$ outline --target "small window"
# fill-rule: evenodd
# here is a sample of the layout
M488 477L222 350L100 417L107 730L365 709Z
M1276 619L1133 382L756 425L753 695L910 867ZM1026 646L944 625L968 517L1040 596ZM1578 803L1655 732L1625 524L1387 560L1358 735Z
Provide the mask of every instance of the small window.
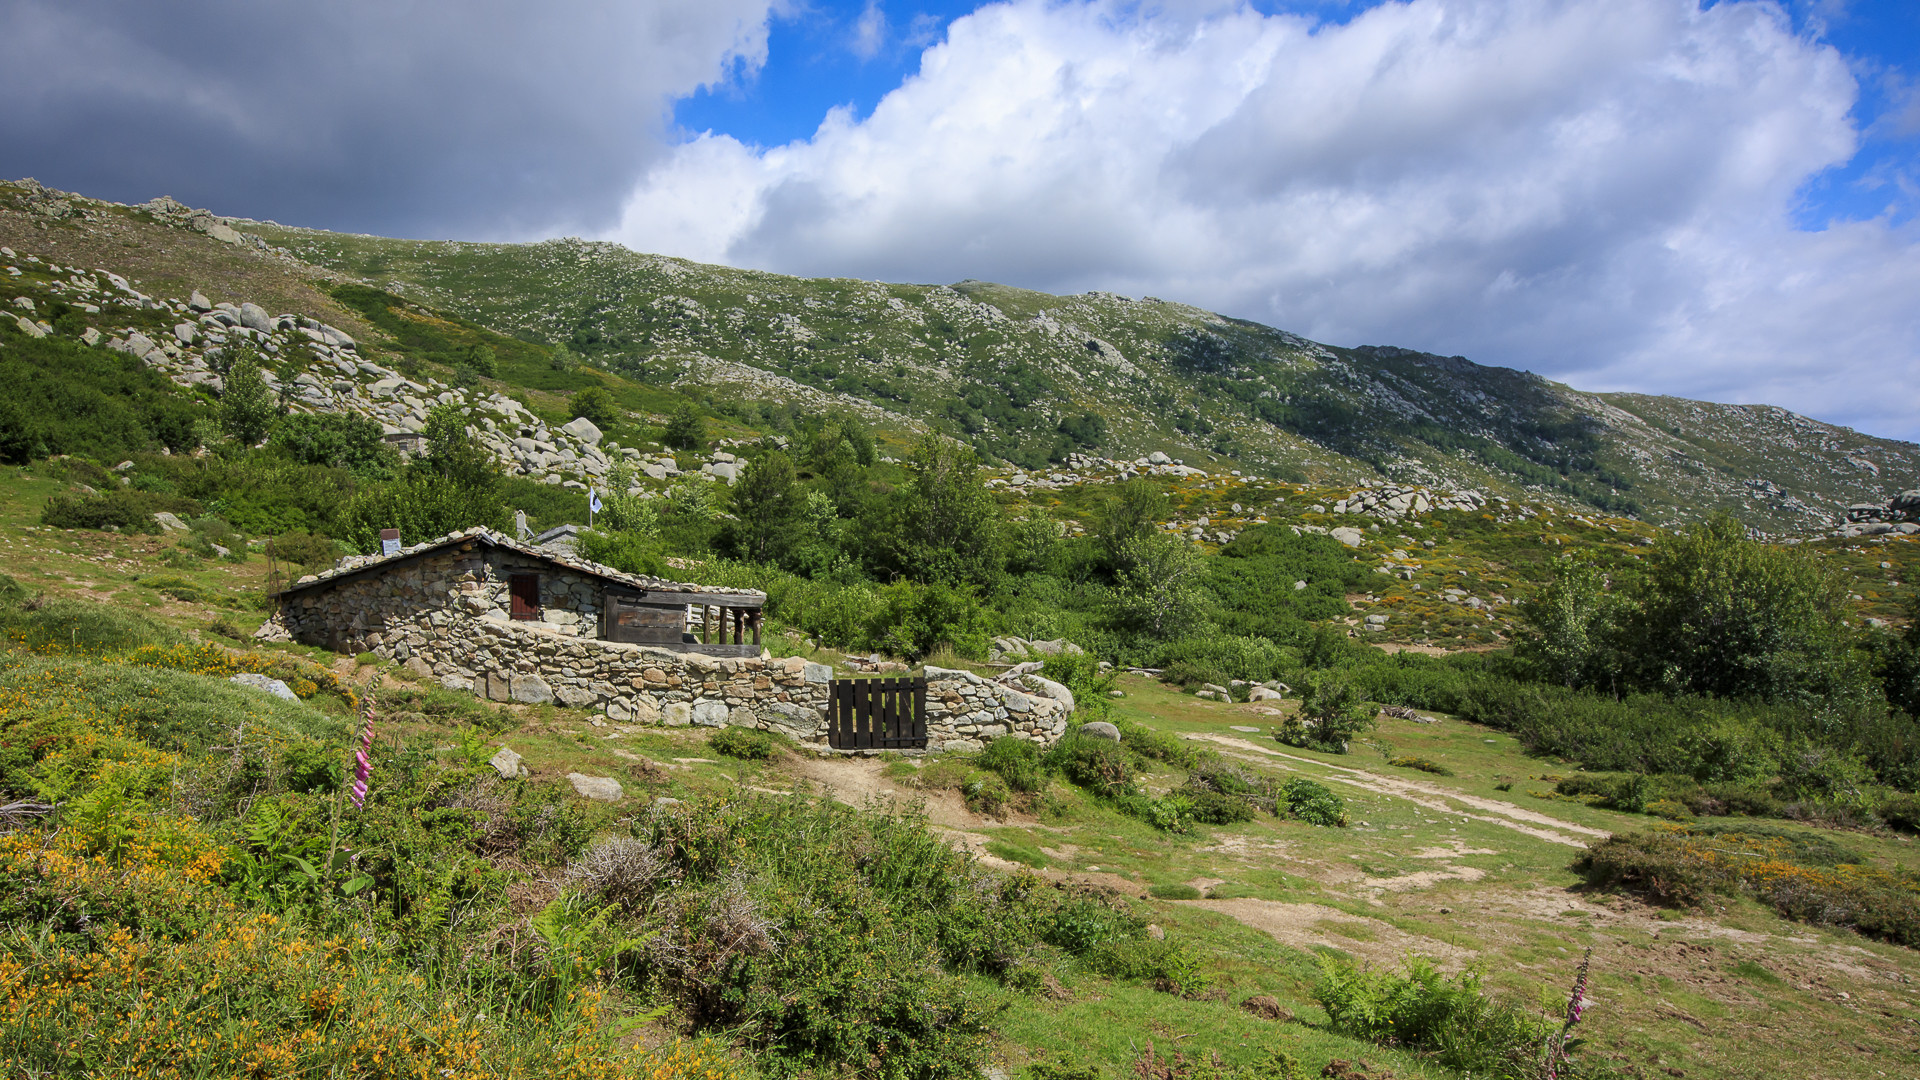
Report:
M511 618L517 620L536 620L540 618L539 586L539 575L530 573L517 573L510 576L510 610Z

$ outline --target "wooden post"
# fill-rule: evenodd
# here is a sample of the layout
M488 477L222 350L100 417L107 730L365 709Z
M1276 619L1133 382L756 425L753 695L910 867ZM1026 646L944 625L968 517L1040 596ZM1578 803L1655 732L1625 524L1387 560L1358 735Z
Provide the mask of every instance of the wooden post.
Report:
M762 631L763 613L761 609L753 609L750 616L752 631L752 643L756 648L762 645Z

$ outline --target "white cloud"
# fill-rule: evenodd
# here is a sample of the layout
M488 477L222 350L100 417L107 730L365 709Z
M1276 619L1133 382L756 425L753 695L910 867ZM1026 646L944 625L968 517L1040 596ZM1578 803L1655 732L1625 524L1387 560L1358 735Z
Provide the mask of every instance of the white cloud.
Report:
M1920 436L1910 405L1920 392L1920 232L1875 220L1799 232L1790 217L1804 182L1855 153L1854 81L1837 52L1794 34L1773 4L1722 2L1702 11L1693 0L1414 0L1381 4L1340 26L1231 6L1013 0L954 21L915 73L862 120L832 112L811 138L762 151L713 134L688 142L644 177L614 235L635 247L786 272L932 281L980 277L1065 293L1094 288L1183 299L1336 342L1402 344L1540 371L1583 386L1778 403L1889 435Z
M888 34L888 21L879 0L869 0L859 16L855 21L851 46L853 53L862 59L872 59L886 46Z

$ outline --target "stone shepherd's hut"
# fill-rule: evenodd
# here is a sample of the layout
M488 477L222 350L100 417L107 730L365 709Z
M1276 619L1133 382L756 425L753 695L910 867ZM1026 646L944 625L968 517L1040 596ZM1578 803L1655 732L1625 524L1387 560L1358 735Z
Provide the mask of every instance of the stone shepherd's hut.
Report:
M595 708L616 722L774 728L811 743L824 740L832 669L800 658L772 659L761 650L763 592L687 584L628 574L556 551L521 543L487 529L472 529L381 556L350 557L326 573L304 577L272 595L279 608L254 636L267 640L294 640L348 653L371 652L451 688L499 701ZM1007 735L1050 743L1063 729L1071 704L984 681L971 673L929 668L928 746L977 749L986 739Z

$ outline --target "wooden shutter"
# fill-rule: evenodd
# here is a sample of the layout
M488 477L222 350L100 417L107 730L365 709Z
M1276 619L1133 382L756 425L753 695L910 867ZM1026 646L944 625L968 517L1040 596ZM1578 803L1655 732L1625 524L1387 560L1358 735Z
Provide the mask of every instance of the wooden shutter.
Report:
M539 589L539 575L531 573L515 573L510 576L510 610L511 618L517 620L537 620L540 616Z

